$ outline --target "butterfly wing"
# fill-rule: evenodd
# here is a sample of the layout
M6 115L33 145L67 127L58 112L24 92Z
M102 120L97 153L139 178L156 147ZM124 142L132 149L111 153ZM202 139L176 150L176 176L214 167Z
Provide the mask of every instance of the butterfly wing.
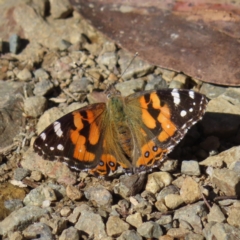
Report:
M54 160L54 159L63 161L70 167L77 170L93 168L97 165L102 154L103 136L101 133L102 119L106 110L106 103L97 103L71 112L57 120L46 128L36 139L34 143L34 150L46 159Z
M127 112L132 116L128 118L132 120L130 123L135 143L134 144L136 147L133 154L133 164L137 169L146 166L151 167L159 164L184 136L190 127L200 120L205 111L207 103L206 97L191 90L165 89L155 91L148 91L131 95L126 100ZM134 115L131 113L139 113Z

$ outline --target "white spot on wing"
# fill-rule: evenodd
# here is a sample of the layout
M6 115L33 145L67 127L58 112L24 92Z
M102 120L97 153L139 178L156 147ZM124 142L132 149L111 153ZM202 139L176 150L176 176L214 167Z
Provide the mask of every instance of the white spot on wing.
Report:
M177 89L173 89L171 93L172 97L173 95L173 100L175 104L175 105L179 105L180 101L180 97L179 93Z
M189 97L193 99L195 98L195 94L194 91L190 90L189 93Z
M183 109L180 113L181 117L182 117L186 116L187 112L184 110Z
M60 123L56 121L56 122L53 123L54 129L55 132L58 137L62 137L63 135L63 131L61 129L61 124Z
M40 134L41 139L44 141L46 140L46 132L45 134L44 132Z
M193 112L193 108L191 108L190 107L189 112Z
M63 149L64 151L64 148L62 144L58 144L57 147L57 149L62 151Z
M50 150L53 151L54 149L54 147L50 147Z

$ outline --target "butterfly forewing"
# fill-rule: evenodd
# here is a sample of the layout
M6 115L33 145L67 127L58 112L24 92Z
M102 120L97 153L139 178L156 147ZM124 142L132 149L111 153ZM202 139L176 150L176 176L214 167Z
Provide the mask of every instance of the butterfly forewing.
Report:
M131 111L136 111L134 108L141 108L142 131L140 132L135 128L133 128L133 135L137 135L137 140L142 142L145 138L145 144L140 143L141 147L141 156L132 160L137 167L142 166L148 166L158 165L181 139L183 138L189 128L195 124L199 120L200 120L205 111L207 101L206 97L193 91L172 89L162 89L157 91L149 91L132 95L127 98L127 106L135 106ZM141 133L146 135L148 136L142 137ZM139 105L136 104L137 101ZM161 160L157 162L156 160ZM156 158L157 156L161 157Z
M106 103L100 103L98 104L93 104L67 114L57 120L47 127L36 139L34 143L34 150L47 159L54 160L60 160L66 163L72 168L79 170L87 168L92 168L96 166L103 150L102 145L103 140L101 132L101 116L106 110Z

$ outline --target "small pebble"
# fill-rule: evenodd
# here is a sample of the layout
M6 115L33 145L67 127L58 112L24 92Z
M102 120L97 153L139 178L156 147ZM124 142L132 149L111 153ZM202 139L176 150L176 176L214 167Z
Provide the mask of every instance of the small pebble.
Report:
M72 211L70 207L63 207L60 212L61 216L66 217L68 217L71 213Z
M22 81L30 81L32 79L32 75L30 71L26 68L22 69L24 70L19 71L18 75L17 73L17 78Z
M77 201L81 199L83 195L83 194L78 188L71 185L68 185L66 188L66 193L69 198L74 201Z

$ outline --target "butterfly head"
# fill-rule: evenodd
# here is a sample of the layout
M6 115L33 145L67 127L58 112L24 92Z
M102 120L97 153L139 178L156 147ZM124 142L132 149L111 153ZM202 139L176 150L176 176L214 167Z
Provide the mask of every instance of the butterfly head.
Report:
M114 85L115 84L111 84L106 90L105 93L108 99L111 99L115 97L121 96L121 92L116 89Z

